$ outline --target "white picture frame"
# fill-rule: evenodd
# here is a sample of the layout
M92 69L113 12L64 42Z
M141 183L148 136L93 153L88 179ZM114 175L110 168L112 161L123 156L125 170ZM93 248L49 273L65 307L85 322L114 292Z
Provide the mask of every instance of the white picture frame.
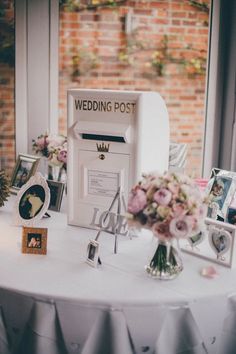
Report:
M98 266L99 260L99 242L95 240L90 240L90 241L87 247L87 253L86 262L90 265L96 268Z
M32 176L26 184L19 190L16 200L14 210L14 225L30 226L34 226L36 222L40 220L44 216L48 209L50 200L50 190L46 180L41 173L37 172L34 176Z
M236 257L235 244L236 226L228 223L215 220L206 217L205 222L205 229L206 230L202 231L201 240L196 239L196 243L192 243L190 239L181 239L180 244L182 251L189 253L193 255L213 262L230 268L236 268ZM221 238L223 241L223 247L221 248L220 242Z

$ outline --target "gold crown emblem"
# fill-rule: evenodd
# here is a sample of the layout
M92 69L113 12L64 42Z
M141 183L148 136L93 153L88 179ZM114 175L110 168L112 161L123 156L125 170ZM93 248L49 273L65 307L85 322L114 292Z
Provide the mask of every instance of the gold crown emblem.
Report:
M97 144L97 151L102 152L109 152L109 148L110 144L105 145L104 142L102 144L98 144L97 142L96 146Z

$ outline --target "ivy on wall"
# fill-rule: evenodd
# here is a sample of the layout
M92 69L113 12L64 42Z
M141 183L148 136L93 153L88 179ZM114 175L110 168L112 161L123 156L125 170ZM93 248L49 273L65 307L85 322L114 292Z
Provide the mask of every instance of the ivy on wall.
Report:
M6 9L3 1L0 4L0 63L6 63L10 66L14 66L15 58L15 32L14 19L8 19L6 15ZM128 0L60 0L59 2L61 7L68 11L79 11L93 9L100 7L108 7L121 5ZM150 66L156 71L157 75L163 75L165 67L168 61L171 62L176 62L175 58L171 57L167 54L165 39L164 38L159 49L154 50L149 61ZM94 68L97 64L98 59L94 53L89 54L89 48L86 54L84 49L81 49L72 59L74 68L73 72L81 75L85 71L78 68L80 63L87 58L88 60L88 66L89 70ZM201 74L205 72L205 65L206 65L204 57L199 55L187 61L188 60L179 60L179 63L185 66L187 71L192 74ZM136 49L141 49L146 45L130 38L127 42L126 48L120 51L119 56L119 60L123 63L131 65L132 63L132 55ZM199 0L188 0L191 5L199 9L200 11L209 12L209 7L206 2Z
M202 1L192 0L188 0L191 5L196 7L197 8L201 11L208 13L209 13L209 6L206 2Z
M72 72L71 77L72 75L72 80L79 76L85 76L90 71L98 66L99 62L98 55L97 57L96 53L84 47L85 48L79 48L79 49L74 47L71 51L72 59Z
M147 42L135 39L136 34L132 34L120 52L118 56L119 61L123 64L127 66L136 66L136 61L135 56L142 51L146 51L147 59L145 63L145 67L153 69L153 76L164 76L166 72L167 65L172 63L177 64L181 67L180 70L181 74L184 70L189 76L193 76L205 74L206 68L206 52L202 50L200 51L195 49L191 46L185 47L185 52L191 51L191 53L197 53L190 59L185 58L183 54L180 56L174 56L171 52L168 45L169 43L169 37L166 35L164 35L158 46L159 47L154 48Z
M114 7L123 3L127 1L125 0L60 0L60 6L67 11L76 11L91 10L95 9L99 7Z
M177 55L170 51L168 46L169 42L168 36L164 35L162 39L156 47L151 47L149 41L144 41L139 39L139 33L140 29L137 28L127 35L126 36L126 40L119 53L117 59L122 65L134 67L138 62L138 53L146 51L147 58L144 69L143 75L147 76L144 70L152 69L149 74L148 77L162 76L166 75L168 66L168 65L173 63L179 66L179 72L182 74L184 72L191 76L193 76L205 74L206 68L206 51L194 49L190 45L186 48L180 48L183 54ZM77 53L72 55L72 78L79 76L87 75L92 70L98 67L99 59L95 52L88 48L77 48ZM71 11L91 10L101 7L122 5L127 0L86 0L60 0L60 3L64 10ZM197 8L198 11L209 12L209 7L206 2L199 0L187 0L192 6ZM203 21L203 27L208 25L207 21Z

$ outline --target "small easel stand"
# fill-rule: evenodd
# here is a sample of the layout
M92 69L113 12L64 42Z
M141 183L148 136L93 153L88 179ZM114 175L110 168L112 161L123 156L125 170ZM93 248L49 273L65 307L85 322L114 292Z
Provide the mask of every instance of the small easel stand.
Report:
M114 243L114 253L117 254L118 246L118 245L119 223L121 219L121 206L123 205L124 210L126 211L126 205L123 192L122 192L120 187L119 187L112 201L110 206L105 215L101 223L100 228L94 240L91 240L88 247L88 250L91 248L89 246L96 245L97 250L98 252L98 247L99 245L98 240L100 236L101 232L106 232L114 235L115 236ZM117 211L115 215L116 216L116 220L114 228L113 227L111 231L106 229L104 226L106 221L116 202L117 200ZM101 265L101 260L99 256L95 257L89 257L89 251L88 251L87 262L92 265L96 267L97 263Z

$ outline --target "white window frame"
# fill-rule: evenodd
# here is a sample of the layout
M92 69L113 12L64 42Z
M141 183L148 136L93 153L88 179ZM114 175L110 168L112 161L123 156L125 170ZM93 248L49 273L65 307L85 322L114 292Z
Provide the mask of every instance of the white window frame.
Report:
M216 167L228 170L236 171L236 134L235 117L236 57L236 48L235 44L236 34L236 4L235 0L212 0L210 18L211 22L209 38L209 49L208 72L206 106L205 133L203 156L203 175L208 178L212 167Z
M16 82L15 86L16 94L16 153L31 153L32 139L45 131L58 133L58 82L59 72L58 68L59 16L59 0L15 0L16 26ZM236 170L236 148L235 101L236 51L234 43L236 36L236 21L232 21L236 14L236 0L212 0L210 17L209 54L206 90L206 112L203 154L203 166L202 170L203 176L208 177L212 167ZM231 35L225 26L228 14L232 14ZM231 69L226 71L226 64Z
M47 131L54 133L58 133L58 48L59 0L15 0L16 55L15 74L15 108L16 130L16 156L20 153L30 153L32 150L32 139Z

